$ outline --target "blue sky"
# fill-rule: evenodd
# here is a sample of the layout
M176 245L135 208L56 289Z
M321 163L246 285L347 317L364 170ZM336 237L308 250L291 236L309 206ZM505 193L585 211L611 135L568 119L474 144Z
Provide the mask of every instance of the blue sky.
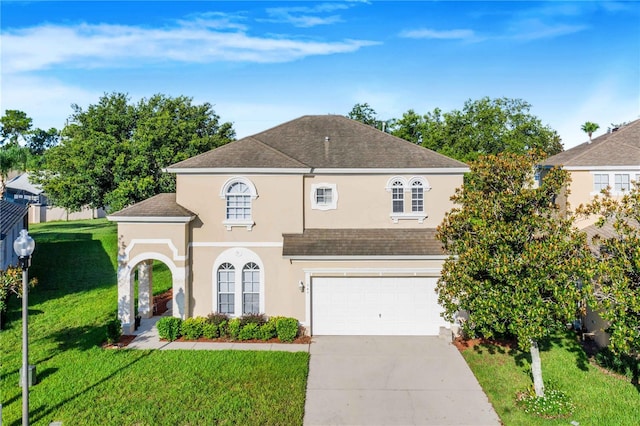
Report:
M600 135L612 124L640 118L640 1L511 2L449 1L366 1L296 2L204 1L18 2L3 0L0 5L1 68L0 109L21 109L33 118L36 128L62 127L72 111L71 103L84 107L97 102L102 93L127 92L133 102L160 93L172 96L188 95L197 103L210 102L222 121L232 121L238 137L244 137L306 114L347 114L356 103L370 103L381 119L398 118L410 108L423 115L437 107L445 111L462 108L466 100L487 97L521 98L532 104L532 113L561 134L566 149L588 139L579 127L587 120L601 124Z

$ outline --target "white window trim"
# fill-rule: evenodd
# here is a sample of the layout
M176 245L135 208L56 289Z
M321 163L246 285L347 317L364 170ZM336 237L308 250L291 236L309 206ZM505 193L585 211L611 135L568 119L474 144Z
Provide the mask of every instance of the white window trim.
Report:
M407 180L407 179L401 176L394 176L388 180L385 188L387 192L392 192L394 182L402 182L403 191L411 195L408 197L404 197L404 202L412 203L412 193L411 189L414 182L418 181L423 184L423 193L431 190L431 187L427 179L421 176L413 176ZM419 224L423 224L428 215L426 213L426 197L423 200L423 205L424 211L420 212L411 212L411 203L407 212L406 205L404 211L405 212L391 212L390 217L395 225L401 220L417 220Z
M251 215L253 218L253 202L258 196L255 186L249 179L240 176L236 176L226 180L222 187L219 195L221 199L225 200L225 210L223 224L229 232L234 227L246 227L250 232L255 224L252 218L250 219L226 219L226 196L230 186L238 182L245 184L249 189L249 194L252 202L251 209Z
M310 194L311 202L311 208L314 210L319 210L324 211L337 209L338 196L337 187L336 183L319 183L311 185L311 190ZM323 204L317 203L316 195L317 189L331 189L332 195L332 199L331 203Z
M608 175L608 183L610 194L614 196L621 196L629 193L631 191L617 191L615 188L615 175L625 175L625 174L629 176L630 188L631 190L633 188L633 184L634 178L638 176L638 172L635 170L627 170L614 169L602 171L599 170L595 171L591 171L592 180L591 189L590 195L593 196L601 194L601 192L595 190L595 175Z
M249 263L255 263L259 268L259 313L265 313L265 277L264 266L260 258L255 252L243 247L235 247L224 251L216 258L212 273L213 298L212 303L213 308L212 312L218 312L218 286L217 275L218 269L223 263L228 263L234 266L236 272L235 277L234 296L234 315L231 317L238 317L242 316L243 300L242 296L243 292L242 279L244 266Z

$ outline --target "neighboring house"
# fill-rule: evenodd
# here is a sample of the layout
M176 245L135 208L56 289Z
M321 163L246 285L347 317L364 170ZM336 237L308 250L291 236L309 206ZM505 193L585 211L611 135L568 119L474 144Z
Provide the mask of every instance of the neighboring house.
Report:
M581 204L587 204L604 189L609 187L613 196L621 196L630 189L632 181L640 181L640 120L636 120L582 144L548 158L541 163L543 177L545 171L557 165L570 172L571 178L570 193L568 199L570 205L573 210ZM592 224L595 218L576 223L579 228L583 228Z
M25 205L16 204L4 200L0 200L0 270L5 270L9 265L17 266L18 258L13 248L14 241L18 238L20 230L28 228L28 221L27 217L28 209Z
M134 306L134 276L138 268L138 312L143 317L152 315L152 260L162 261L171 269L173 280L173 315L183 318L220 312L235 316L250 313L296 317L310 334L435 335L450 325L441 318L435 288L445 257L434 230L453 206L450 197L462 184L465 164L339 115L305 116L170 166L165 171L177 175L177 193L158 195L107 217L118 223L119 248L118 285L118 311L125 333L132 331Z
M571 176L570 192L568 200L572 210L583 204L587 204L604 189L609 188L612 197L620 197L630 190L632 182L640 180L640 120L636 120L594 139L548 158L541 165L543 178L545 170L555 166L560 167L570 172ZM582 320L582 326L600 346L607 346L609 336L604 331L608 326L598 314L587 307L587 314ZM611 238L617 236L610 222L600 228L593 223L599 218L592 217L577 221L576 226L586 233L593 252L597 255L600 248L593 243L593 237L597 235L603 238Z
M10 180L6 185L5 200L15 203L29 206L29 223L37 223L55 221L63 221L102 218L106 217L106 212L102 209L95 209L87 207L78 212L70 212L66 209L50 205L48 200L42 189L39 185L31 183L28 173L23 173Z

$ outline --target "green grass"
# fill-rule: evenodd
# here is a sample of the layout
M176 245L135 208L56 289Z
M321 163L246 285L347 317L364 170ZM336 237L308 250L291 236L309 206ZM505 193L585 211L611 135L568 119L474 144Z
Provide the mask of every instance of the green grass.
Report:
M553 339L544 346L541 352L543 375L546 384L550 384L567 395L575 409L572 415L563 419L546 419L524 413L523 409L516 406L516 394L531 386L530 359L527 353L507 349L501 346L483 344L463 351L463 355L505 425L568 425L572 420L582 425L598 425L635 426L640 424L640 387L632 384L629 380L608 374L590 364L587 357L573 334L569 333Z
M308 353L229 351L146 351L101 349L100 345L106 338L106 322L115 315L117 302L116 271L117 238L115 225L103 220L32 225L30 232L37 243L29 276L37 276L39 283L29 294L29 321L30 363L36 365L38 383L30 389L30 420L33 425L47 425L53 421L61 421L66 425L159 425L252 424L302 424L308 364ZM21 301L14 296L10 301L6 329L0 332L0 397L3 425L12 426L21 423L21 391L18 372L21 365ZM171 273L163 264L154 263L154 295L171 288Z

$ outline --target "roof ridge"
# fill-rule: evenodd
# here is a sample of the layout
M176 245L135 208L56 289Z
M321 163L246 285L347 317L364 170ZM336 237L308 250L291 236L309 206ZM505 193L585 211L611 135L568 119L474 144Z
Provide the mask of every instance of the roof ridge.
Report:
M250 140L260 144L265 147L277 154L278 154L286 158L299 164L304 167L309 168L313 168L310 166L302 162L301 161L290 156L261 140L256 138L255 135L252 135L242 139L249 140Z

